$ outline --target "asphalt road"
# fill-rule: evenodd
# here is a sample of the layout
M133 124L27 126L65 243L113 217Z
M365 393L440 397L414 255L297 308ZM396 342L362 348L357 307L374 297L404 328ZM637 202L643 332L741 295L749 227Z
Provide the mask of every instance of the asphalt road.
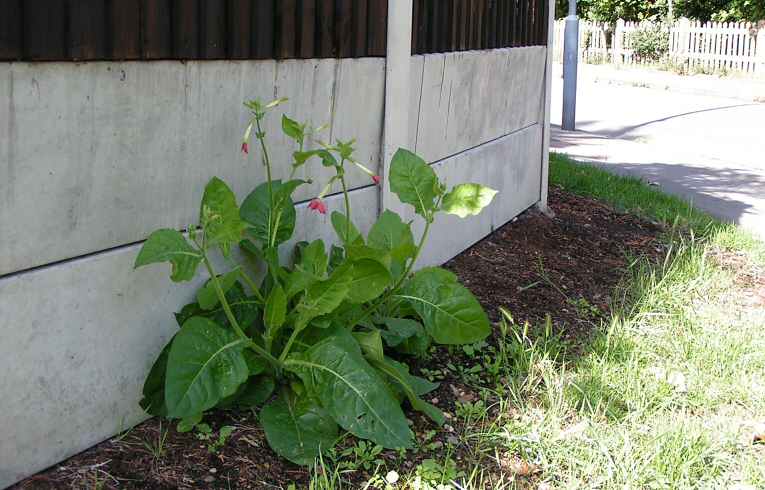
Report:
M562 80L557 76L553 80L552 122L555 127L552 136L552 147L573 157L598 163L616 172L637 175L661 186L665 191L683 196L699 207L723 219L736 222L765 238L765 104L730 97L736 94L714 95L697 95L641 86L638 80L633 86L611 84L589 78L585 75L579 78L577 109L577 132L560 131Z

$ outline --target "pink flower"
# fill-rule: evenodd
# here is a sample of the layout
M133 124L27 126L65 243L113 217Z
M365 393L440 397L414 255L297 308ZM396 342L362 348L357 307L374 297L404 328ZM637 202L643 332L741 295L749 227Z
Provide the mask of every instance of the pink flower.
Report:
M309 204L308 208L316 211L322 214L326 214L327 208L323 201L321 199L315 198Z
M381 181L381 177L378 175L374 175L371 177L374 184L379 185Z
M242 143L241 150L243 153L247 154L249 153L249 149L248 144L246 141Z

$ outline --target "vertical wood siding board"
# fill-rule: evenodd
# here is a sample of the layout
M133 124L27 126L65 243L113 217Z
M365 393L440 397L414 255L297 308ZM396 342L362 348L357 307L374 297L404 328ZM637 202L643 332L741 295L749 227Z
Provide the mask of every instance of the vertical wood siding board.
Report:
M331 0L317 0L317 53L318 57L325 58L333 57L335 55L334 36L334 2Z
M257 59L271 59L275 57L276 41L276 0L254 0L250 7L251 11L249 17L250 21L249 34L251 42L250 45L250 58Z
M23 21L22 0L0 0L0 60L14 60L21 59L23 55L23 40L22 27Z
M294 58L296 53L296 30L297 0L279 0L277 4L276 19L277 58L282 59L287 59Z
M475 43L476 49L485 49L484 41L485 21L484 12L486 5L486 0L478 0L477 5L476 22L477 22Z
M450 0L450 16L451 20L450 31L450 42L449 40L450 47L450 51L459 51L459 29L461 21L459 14L459 2L462 0Z
M25 50L25 58L32 60L65 60L67 43L66 34L66 13L64 0L24 0L24 11L23 42Z
M171 4L170 0L144 0L143 9L143 53L145 59L169 59L172 55L172 44L173 28L171 20Z
M460 50L463 51L469 49L470 21L469 11L470 7L470 0L459 0L460 4Z
M367 30L368 8L368 0L353 0L353 56L358 58L366 56L367 48Z
M348 58L353 56L353 47L352 14L353 8L352 4L353 0L336 0L335 19L335 31L336 43L338 47L338 57L343 58Z
M227 3L220 0L201 0L200 9L200 46L199 50L200 58L207 59L225 59L227 56L226 27L227 11Z
M369 0L369 4L368 45L368 56L382 57L386 55L387 35L387 0Z
M298 57L303 58L312 58L315 56L316 26L316 0L300 0L298 15L298 24L299 28L298 37Z
M227 10L226 35L227 57L231 59L249 59L253 53L253 16L254 14L251 0L228 0Z
M69 25L68 42L68 58L74 60L97 60L106 58L106 36L105 32L106 22L106 15L105 0L78 0L68 2L68 21Z
M428 0L428 17L429 21L428 26L428 53L434 53L439 52L439 40L440 22L439 15L440 11L439 0Z
M199 59L200 21L199 14L200 9L199 0L174 0L172 7L173 54L173 58L180 59Z
M141 28L140 5L139 0L108 0L106 7L106 57L115 60L130 60L141 59Z
M451 2L447 1L443 1L442 12L441 46L442 52L452 52L452 35L453 15L453 11L451 7Z
M430 7L430 0L415 0L420 4L419 23L418 28L419 32L418 37L419 49L419 53L424 54L429 52L429 37Z
M411 48L412 54L420 54L418 46L419 34L420 3L420 0L412 0L412 33Z

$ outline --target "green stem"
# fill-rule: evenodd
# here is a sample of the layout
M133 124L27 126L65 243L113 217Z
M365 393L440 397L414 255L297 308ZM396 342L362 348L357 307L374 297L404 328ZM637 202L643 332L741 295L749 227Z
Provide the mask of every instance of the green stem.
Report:
M269 153L268 152L262 127L259 117L256 117L257 136L256 136L260 144L263 157L265 167L266 165L267 177L267 181L270 205L269 222L269 229L270 231L271 220L271 211L273 213L274 206L272 182L272 173ZM273 243L269 243L269 246L273 246ZM268 240L271 240L270 235Z
M204 249L202 251L203 261L208 272L214 288L228 320L238 337L247 342L248 346L260 354L276 367L281 368L282 363L248 337L241 328L232 311L223 291L215 271Z
M290 351L291 347L298 335L302 330L294 329L287 342L278 360L280 363L284 363L285 360Z
M347 245L350 245L351 213L351 209L348 191L345 179L343 173L340 177L344 199L346 214L346 227L345 240Z

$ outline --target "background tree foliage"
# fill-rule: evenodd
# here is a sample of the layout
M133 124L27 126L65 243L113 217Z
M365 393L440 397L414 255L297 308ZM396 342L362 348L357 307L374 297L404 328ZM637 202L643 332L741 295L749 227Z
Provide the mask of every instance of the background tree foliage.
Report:
M674 0L674 17L685 17L706 21L712 20L725 22L738 21L757 21L765 19L765 0ZM620 18L629 21L638 21L655 18L662 19L668 15L668 5L667 0L580 0L577 7L578 15L583 18L603 22L614 23ZM560 18L567 16L568 0L556 0L556 15Z

